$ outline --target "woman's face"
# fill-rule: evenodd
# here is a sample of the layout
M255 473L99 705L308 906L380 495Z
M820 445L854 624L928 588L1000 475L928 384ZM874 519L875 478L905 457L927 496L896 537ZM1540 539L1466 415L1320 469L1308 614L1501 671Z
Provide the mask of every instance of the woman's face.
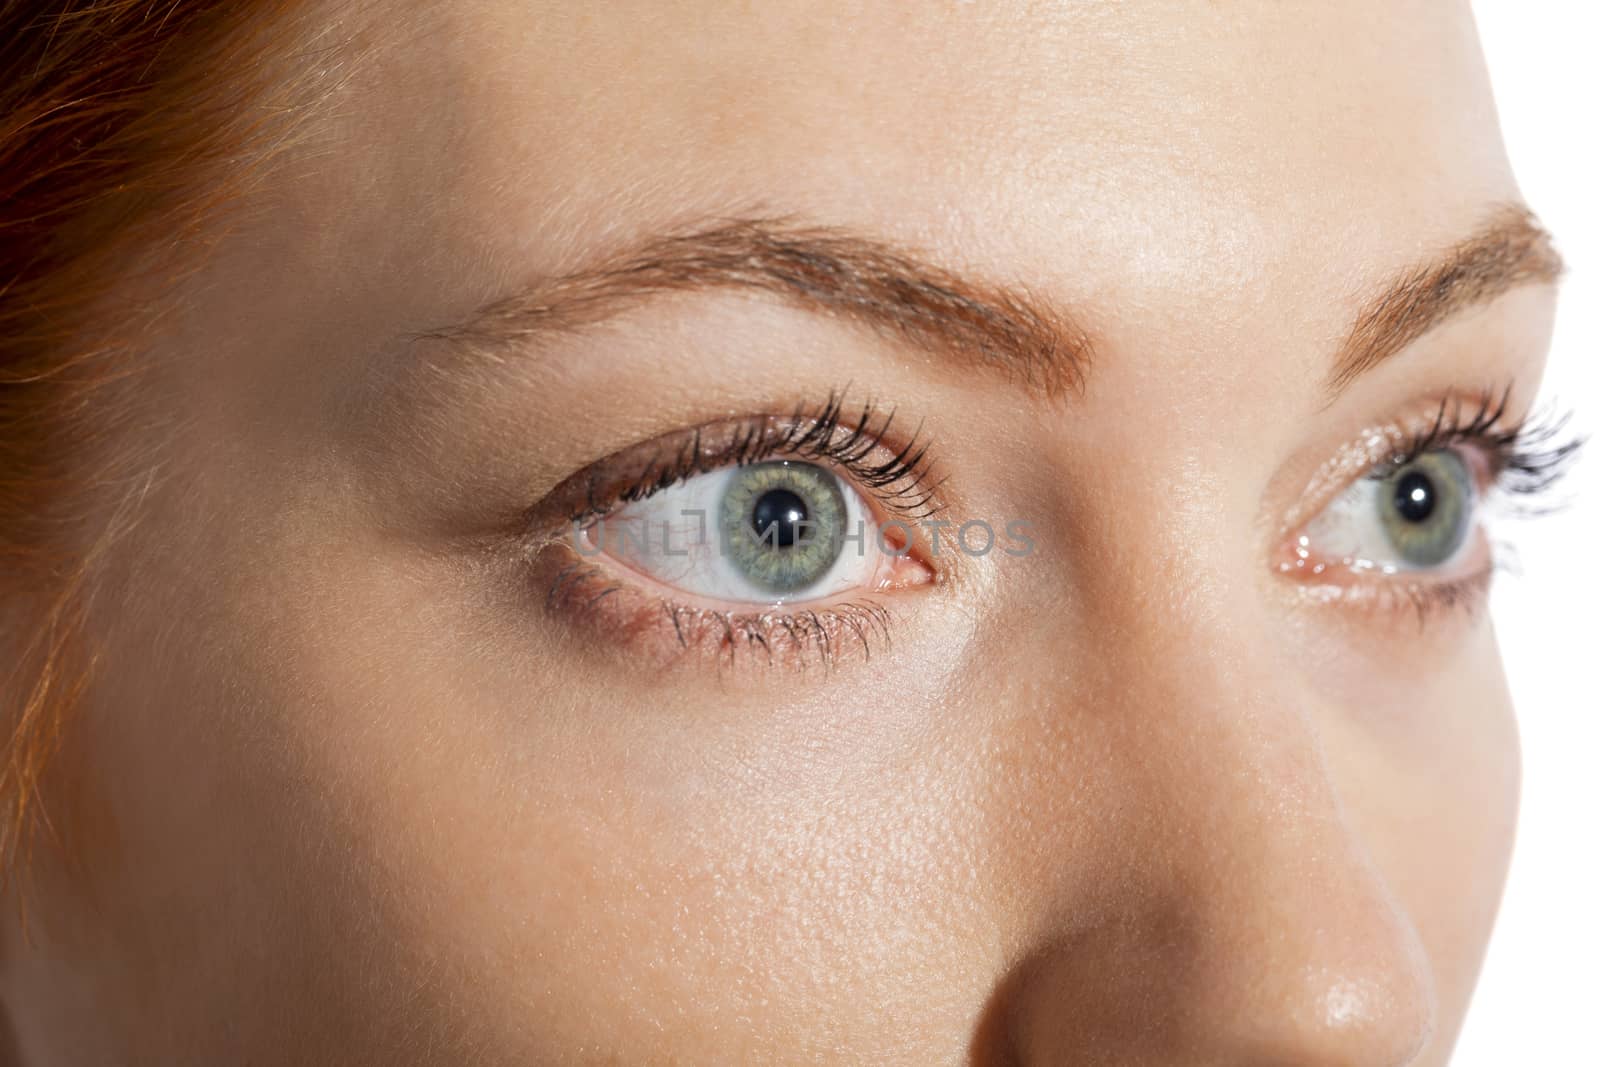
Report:
M42 1062L726 1062L1440 1064L1449 1056L1496 907L1515 815L1516 734L1481 590L1490 555L1471 500L1502 460L1489 438L1518 421L1537 388L1552 308L1553 258L1517 203L1465 2L824 5L483 3L380 5L307 44L294 64L325 66L326 96L180 294L142 381L154 475L143 518L113 551L119 583L95 608L101 668L64 754L82 870L37 858L31 944L7 944L18 1043ZM738 540L759 514L772 537Z

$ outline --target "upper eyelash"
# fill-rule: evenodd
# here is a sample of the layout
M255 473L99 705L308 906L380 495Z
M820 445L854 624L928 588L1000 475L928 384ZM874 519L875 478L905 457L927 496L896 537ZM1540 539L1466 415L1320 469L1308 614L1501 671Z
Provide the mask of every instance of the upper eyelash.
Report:
M748 418L734 427L729 444L710 453L704 448L704 429L697 429L672 453L653 457L633 482L609 494L597 495L596 479L591 477L583 508L568 517L578 526L601 519L621 506L641 501L696 476L728 466L746 466L778 456L827 462L849 473L885 509L902 516L921 519L937 513L938 482L932 478L933 459L921 425L895 454L877 463L870 459L894 425L895 410L880 413L871 400L864 401L857 416L847 418L843 390L836 390L814 411L800 404L786 420L767 415Z
M1473 444L1488 453L1495 487L1502 492L1533 498L1550 489L1568 472L1587 442L1585 437L1568 432L1572 411L1545 411L1525 417L1507 426L1505 422L1511 389L1509 385L1496 396L1484 394L1475 399L1476 409L1469 408L1458 393L1443 397L1430 427L1402 438L1388 456L1375 465L1369 477L1382 478L1424 454L1461 444Z

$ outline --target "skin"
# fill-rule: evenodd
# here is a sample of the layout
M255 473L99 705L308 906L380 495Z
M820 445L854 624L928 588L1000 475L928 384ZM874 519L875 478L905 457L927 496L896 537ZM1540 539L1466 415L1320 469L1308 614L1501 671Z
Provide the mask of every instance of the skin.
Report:
M1538 386L1553 294L1524 285L1435 327L1329 401L1326 378L1365 293L1518 201L1465 2L1030 4L551 5L490 1L379 8L342 80L183 293L139 384L159 473L92 617L102 664L61 757L80 862L36 856L27 937L10 924L0 948L0 994L20 1064L770 1062L1389 1065L1446 1063L1499 900L1515 816L1517 741L1490 622L1470 604L1428 613L1312 595L1271 565L1317 471L1368 427L1427 416L1440 392L1511 381L1519 410ZM814 403L845 384L925 424L955 519L1030 520L1035 553L942 561L878 599L893 614L890 643L826 663L720 654L546 603L546 557L530 564L498 523L602 458L683 427ZM464 359L405 339L664 227L733 214L779 215L859 232L1066 309L1095 340L1084 388L1046 396L765 293L676 292L498 359Z

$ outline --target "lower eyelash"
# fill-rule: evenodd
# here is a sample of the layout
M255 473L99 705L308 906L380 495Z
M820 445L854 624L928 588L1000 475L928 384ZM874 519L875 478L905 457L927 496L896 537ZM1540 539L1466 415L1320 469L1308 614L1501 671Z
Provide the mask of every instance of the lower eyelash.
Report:
M875 650L888 647L893 616L886 607L867 597L817 608L802 607L745 613L712 609L681 603L633 587L613 577L604 567L581 560L561 563L548 584L544 600L547 610L593 623L613 639L618 633L638 639L664 662L686 654L706 655L730 667L749 658L762 665L801 667L814 662L830 669L847 656L858 655L868 661Z
M889 645L889 610L871 600L857 600L819 609L799 609L752 614L738 614L662 602L681 648L701 647L709 640L719 654L725 654L730 664L740 651L758 657L768 664L814 656L825 668L832 668L840 655L858 649L864 660L870 660L873 648Z
M1487 595L1495 574L1503 568L1498 544L1487 564L1462 577L1444 581L1413 580L1392 577L1346 586L1327 585L1307 587L1302 594L1313 599L1336 598L1340 603L1386 619L1396 618L1408 613L1414 615L1419 632L1441 614L1458 614L1469 620L1476 617L1487 603Z
M1487 603L1487 594L1499 565L1495 554L1488 565L1466 576L1444 582L1390 582L1385 588L1386 609L1391 611L1409 609L1415 613L1418 629L1423 629L1434 615L1441 612L1463 612L1468 619L1475 618Z

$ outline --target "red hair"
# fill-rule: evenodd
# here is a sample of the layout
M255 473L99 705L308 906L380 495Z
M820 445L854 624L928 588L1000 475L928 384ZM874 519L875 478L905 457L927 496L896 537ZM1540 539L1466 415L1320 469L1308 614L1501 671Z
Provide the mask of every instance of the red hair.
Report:
M132 416L126 388L137 378L139 345L148 338L167 288L201 259L201 234L282 142L306 84L277 71L275 46L293 37L287 15L295 0L62 0L0 4L0 665L0 729L0 882L18 866L37 825L50 825L39 803L41 777L72 707L89 681L93 655L83 624L99 557L135 515L126 506L150 463L115 447Z

